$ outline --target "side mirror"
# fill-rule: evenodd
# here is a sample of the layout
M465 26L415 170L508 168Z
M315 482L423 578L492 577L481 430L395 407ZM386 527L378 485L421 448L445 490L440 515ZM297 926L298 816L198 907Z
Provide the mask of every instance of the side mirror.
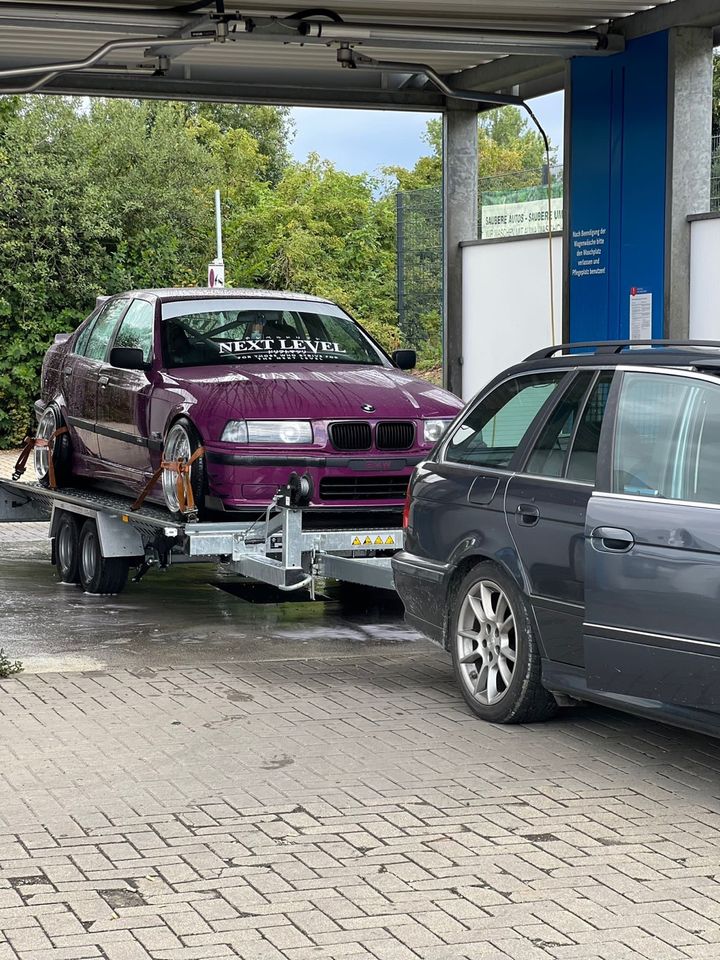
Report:
M392 360L397 367L402 370L412 370L416 365L417 360L416 351L411 349L400 349L402 350L397 350L392 353Z
M145 362L142 349L127 347L113 347L110 353L109 362L111 366L123 369L138 370L144 371L149 369L149 364Z

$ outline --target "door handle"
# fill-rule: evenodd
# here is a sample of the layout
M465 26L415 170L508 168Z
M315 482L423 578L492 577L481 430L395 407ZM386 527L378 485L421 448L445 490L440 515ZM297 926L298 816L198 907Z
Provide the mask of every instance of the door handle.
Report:
M540 512L538 507L532 504L520 503L516 509L516 521L519 525L526 526L533 526L538 523L540 516Z
M109 376L102 375L98 377L98 384L102 390L108 385L109 381Z
M67 377L67 376L71 375L72 371L72 367L67 366L63 370L63 375Z
M631 532L622 528L608 527L597 527L592 531L591 536L592 539L600 542L605 550L616 552L627 552L635 545L635 540Z

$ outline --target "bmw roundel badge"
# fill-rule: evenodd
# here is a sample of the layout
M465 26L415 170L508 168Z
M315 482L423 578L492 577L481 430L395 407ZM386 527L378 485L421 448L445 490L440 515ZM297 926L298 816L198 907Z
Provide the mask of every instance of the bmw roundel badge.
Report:
M365 412L370 413L375 412L375 407L371 404L362 404L362 410Z

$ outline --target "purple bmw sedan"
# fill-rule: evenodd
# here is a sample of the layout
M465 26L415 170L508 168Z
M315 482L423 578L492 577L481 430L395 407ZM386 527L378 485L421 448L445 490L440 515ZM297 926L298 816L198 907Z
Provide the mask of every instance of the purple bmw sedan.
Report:
M258 290L189 288L132 291L104 299L72 335L59 335L47 353L42 370L41 399L37 401L38 438L54 438L50 445L37 445L33 456L38 481L65 484L80 476L103 486L136 496L160 470L147 498L165 505L176 516L181 512L176 472L160 465L193 458L191 477L194 499L202 514L230 511L258 515L293 473L306 478L308 507L318 510L396 510L402 505L413 466L424 458L463 405L455 396L403 371L415 365L414 351L400 350L389 357L358 323L331 301L302 294Z

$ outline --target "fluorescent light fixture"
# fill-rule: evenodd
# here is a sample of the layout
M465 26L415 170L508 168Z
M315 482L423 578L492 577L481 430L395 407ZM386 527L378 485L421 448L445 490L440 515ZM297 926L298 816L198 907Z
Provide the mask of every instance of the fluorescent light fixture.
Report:
M408 25L360 23L339 23L307 20L302 24L301 33L306 37L332 42L443 50L460 52L517 53L531 52L552 55L568 55L609 49L610 39L607 35L595 32L572 33L537 31L478 30L441 27L434 28ZM612 37L613 51L616 45Z

